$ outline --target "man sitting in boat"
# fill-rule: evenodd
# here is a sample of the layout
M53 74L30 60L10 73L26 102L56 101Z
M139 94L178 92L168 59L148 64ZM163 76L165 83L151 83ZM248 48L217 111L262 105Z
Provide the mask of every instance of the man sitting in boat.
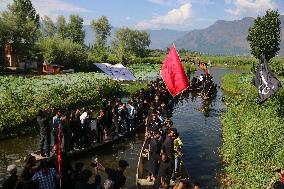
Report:
M113 187L112 189L119 189L123 187L125 185L126 181L126 176L125 178L124 173L126 169L129 165L127 161L123 160L119 160L118 165L119 166L118 169L106 168L101 164L99 162L97 165L97 169L103 171L108 175L108 179L112 181Z

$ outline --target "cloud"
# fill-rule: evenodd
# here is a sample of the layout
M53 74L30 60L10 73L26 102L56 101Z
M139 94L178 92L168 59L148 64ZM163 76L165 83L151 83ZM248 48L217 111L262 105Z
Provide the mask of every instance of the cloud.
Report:
M62 15L63 11L65 13L85 13L92 12L92 11L82 7L65 2L64 2L61 0L32 0L33 5L38 13L39 13L41 17L45 16L45 15L50 17L51 19L55 21L56 20L58 15ZM6 9L7 5L10 3L12 3L12 0L0 0L0 10Z
M129 20L131 20L131 18L132 17L128 16L124 19Z
M177 5L182 5L188 3L190 3L190 0L147 0L150 2L156 4L165 5L169 6L179 4Z
M192 5L189 3L187 3L182 5L177 9L173 9L169 11L166 15L161 16L157 16L152 19L148 20L144 20L138 23L136 26L137 29L159 29L164 27L171 28L169 27L174 27L178 25L184 24L186 20L188 20L191 16L192 18Z
M225 0L225 3L230 4L232 4L236 7L233 9L225 9L226 12L232 15L234 15L238 16L250 12L248 13L258 14L264 12L268 9L275 9L277 8L277 4L272 0Z

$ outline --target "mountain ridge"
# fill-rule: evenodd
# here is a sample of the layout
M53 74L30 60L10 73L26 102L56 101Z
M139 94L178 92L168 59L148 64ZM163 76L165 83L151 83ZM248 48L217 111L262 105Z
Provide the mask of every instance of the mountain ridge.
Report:
M168 29L150 30L142 30L147 31L150 35L151 42L150 49L165 49L171 46L172 43L174 43L178 49L188 49L188 50L211 54L230 55L250 55L250 48L247 39L248 31L249 27L253 25L255 18L251 17L245 17L240 20L227 21L225 20L218 20L214 23L206 28L202 29L197 29L189 31L181 31ZM92 29L90 25L85 25L84 29L86 33L85 42L86 45L92 45L95 41L95 33ZM279 55L284 57L284 15L280 15L281 23L281 39ZM115 33L119 28L114 26L111 31L111 36L108 40L108 45L112 44L111 43L111 38L113 38Z

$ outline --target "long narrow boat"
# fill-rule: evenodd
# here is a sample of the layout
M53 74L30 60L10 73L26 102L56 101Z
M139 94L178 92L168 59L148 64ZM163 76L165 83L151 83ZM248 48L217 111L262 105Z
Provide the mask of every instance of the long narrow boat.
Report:
M89 147L82 149L71 151L67 153L67 156L70 158L75 158L82 155L92 152L95 150L101 149L107 147L124 139L128 138L143 128L145 124L143 123L142 123L138 125L134 129L128 132L127 132L123 135L115 135L112 137L106 140L101 144L94 143ZM31 155L35 156L37 161L44 159L46 159L49 157L44 157L40 156L40 152L38 151L34 151L36 152L31 153Z
M144 168L144 164L145 164L147 160L146 158L142 156L143 151L147 148L147 142L145 139L141 149L137 167L136 180L136 185L138 189L149 189L153 187L154 181L150 182L147 179L146 171ZM178 173L179 177L178 179L190 179L189 174L183 161L182 159L180 166L179 175ZM174 186L174 180L171 180L170 182L170 186Z

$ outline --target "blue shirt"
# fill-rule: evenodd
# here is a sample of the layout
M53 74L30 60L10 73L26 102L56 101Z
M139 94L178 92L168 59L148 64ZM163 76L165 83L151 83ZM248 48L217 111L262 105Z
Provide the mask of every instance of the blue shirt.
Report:
M49 168L47 174L45 174L41 171L36 172L32 178L33 181L38 181L39 185L39 189L55 189L55 184L56 178L58 175L55 169L53 168Z

